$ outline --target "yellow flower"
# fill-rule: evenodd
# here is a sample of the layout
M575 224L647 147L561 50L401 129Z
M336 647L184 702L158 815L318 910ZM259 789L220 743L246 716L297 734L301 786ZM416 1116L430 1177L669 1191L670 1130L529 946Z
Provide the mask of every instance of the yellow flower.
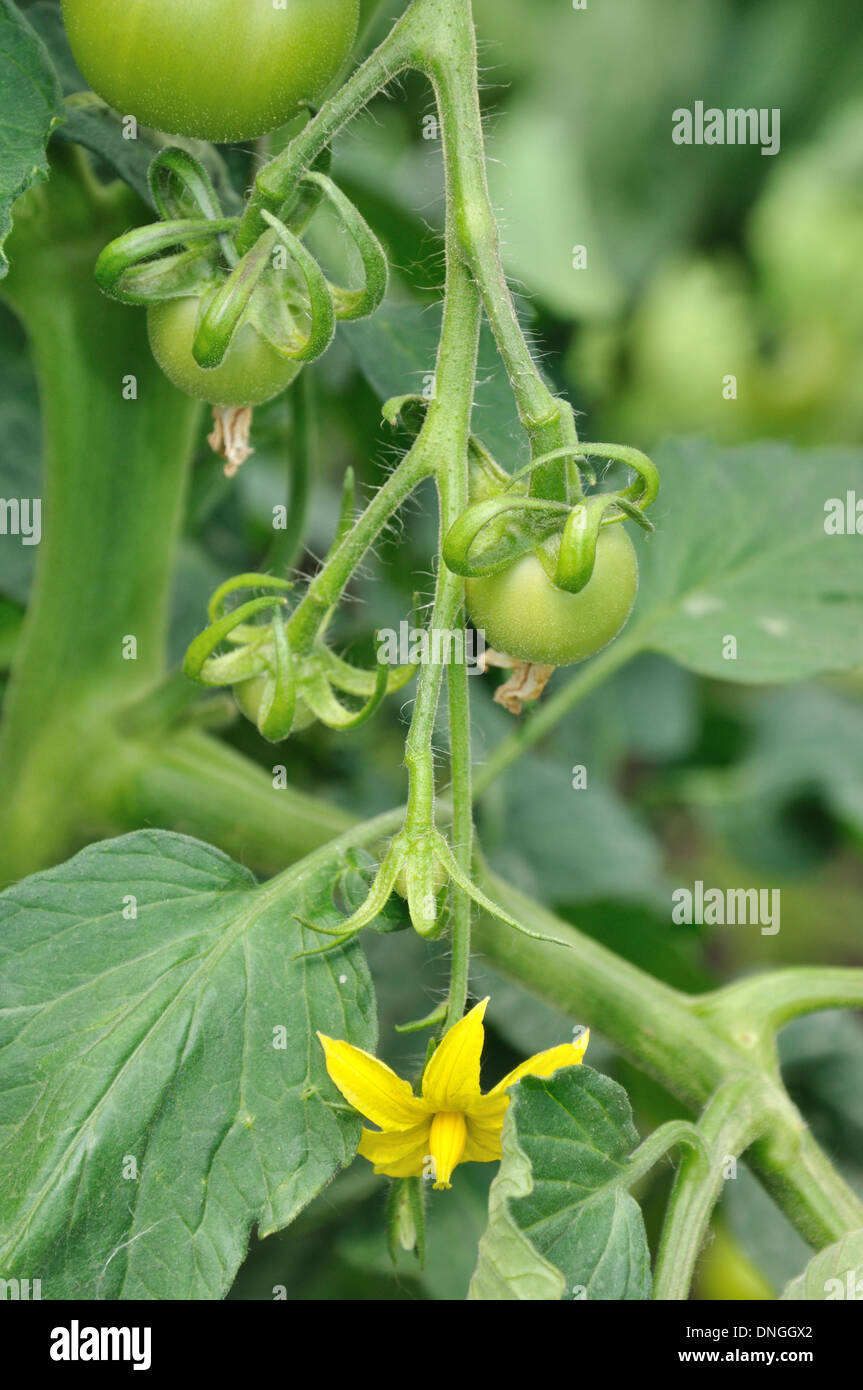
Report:
M588 1044L589 1034L536 1055L510 1072L484 1096L480 1089L480 1061L484 1039L483 1018L489 1000L481 1001L446 1033L425 1068L420 1096L414 1095L410 1085L376 1057L345 1042L318 1035L323 1046L329 1074L347 1101L380 1128L363 1130L358 1152L373 1164L376 1172L393 1177L426 1176L431 1158L436 1190L451 1188L450 1176L460 1162L491 1162L501 1158L501 1134L509 1099L506 1091L524 1075L546 1077L562 1067L580 1064Z

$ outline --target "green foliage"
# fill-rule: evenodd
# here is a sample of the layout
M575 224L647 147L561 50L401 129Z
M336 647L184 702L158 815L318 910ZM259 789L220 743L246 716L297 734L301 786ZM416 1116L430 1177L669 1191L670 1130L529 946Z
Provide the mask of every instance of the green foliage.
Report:
M252 150L135 131L87 88L69 49L56 0L0 1L0 244L14 224L0 325L0 498L44 498L42 547L0 530L0 857L4 877L64 860L0 896L0 1275L43 1273L44 1297L183 1298L396 1299L649 1299L662 1214L695 1213L654 1288L662 1298L670 1266L685 1297L717 1195L685 1161L682 1196L657 1175L631 1196L636 1141L741 1070L761 1087L773 1065L772 985L757 989L756 968L794 966L799 1017L778 1038L785 1088L768 1136L721 1194L722 1238L783 1298L842 1298L862 1270L860 1023L834 1009L863 1003L863 973L841 967L858 959L863 793L863 571L860 536L826 533L825 503L862 493L859 48L854 0L626 0L577 12L555 0L473 0L486 78L476 92L467 0L417 0L409 59L427 67L378 93L406 56L388 37L397 6L362 0L360 53L385 40L385 60ZM506 471L575 443L567 395L578 409L578 436L653 445L662 476L635 612L619 643L570 677L562 671L517 723L492 700L502 676L460 680L459 670L421 666L415 690L371 676L378 630L406 619L460 627L462 590L440 547L467 503L467 433ZM250 461L229 481L207 451L205 424L155 369L139 311L101 298L92 271L106 243L150 219L152 157L213 182L226 217L212 256L260 255L273 214L305 239L313 196L293 200L303 175L330 165L356 239L323 207L306 239L342 315L378 299L390 269L389 295L365 322L345 322L296 390L255 410ZM451 1192L428 1193L426 1258L386 1245L384 1180L354 1157L360 1123L327 1077L314 1029L374 1050L406 1077L421 1075L429 1041L460 1016L471 992L490 996L484 1083L601 1019L586 1066L518 1083L504 1126L502 1163L459 1166ZM176 669L205 624L207 596L232 576L292 573L282 662L330 661L314 693L333 726L367 702L375 722L333 733L306 718L234 720L231 698L196 699ZM326 936L360 908L403 818L421 841L434 824L458 860L447 885L417 873L411 904L396 893L368 925L363 954ZM681 149L670 140L670 112L696 90L710 103L782 108L782 159L741 148ZM782 884L782 933L677 926L668 919L671 886L698 878L724 885ZM500 895L474 929L483 951L470 954L470 871ZM182 226L177 277L145 256L133 269L158 290L186 284ZM479 186L485 136L502 243ZM710 1270L710 1293L741 1296L719 1257ZM477 850L472 857L468 732L474 735ZM414 393L397 423L381 422L382 404ZM447 73L435 126L426 78ZM262 637L256 614L228 661ZM750 976L744 1014L725 983ZM619 463L599 476L600 489L626 485ZM729 1153L750 1141L730 1116ZM244 865L274 873L298 865L261 887ZM375 252L375 286L354 289Z
M36 181L47 177L46 145L50 132L63 117L60 88L49 54L34 31L10 0L2 0L0 7L0 70L3 74L4 96L0 126L0 275L9 268L2 249L12 225L11 210L16 199Z
M627 1162L638 1139L626 1093L615 1082L586 1066L563 1070L547 1081L524 1077L514 1092L505 1126L504 1158L490 1195L489 1227L480 1245L480 1257L469 1295L476 1299L520 1299L579 1298L609 1300L644 1299L650 1297L650 1262L642 1215L627 1189Z
M847 1299L858 1300L861 1296L859 1291L863 1285L863 1230L850 1233L812 1258L802 1274L788 1283L781 1296L783 1300L802 1301Z
M3 970L2 1252L4 1272L42 1270L46 1297L195 1299L222 1296L231 1285L254 1222L263 1235L287 1225L353 1155L360 1126L328 1080L314 1030L334 1032L372 1049L376 1038L373 991L358 947L313 960L294 958L315 939L292 915L332 914L331 868L305 875L286 895L256 888L250 873L214 849L175 834L141 832L92 847L59 868L26 881L0 898Z
M627 641L664 653L704 676L749 683L800 680L819 673L849 669L863 662L863 632L859 620L863 591L863 573L856 534L827 534L825 506L831 499L843 498L863 482L863 458L853 450L824 450L809 455L777 444L751 445L727 452L701 441L668 447L659 457L664 482L657 520L663 539L644 541L641 594ZM735 639L734 655L727 655L727 638Z

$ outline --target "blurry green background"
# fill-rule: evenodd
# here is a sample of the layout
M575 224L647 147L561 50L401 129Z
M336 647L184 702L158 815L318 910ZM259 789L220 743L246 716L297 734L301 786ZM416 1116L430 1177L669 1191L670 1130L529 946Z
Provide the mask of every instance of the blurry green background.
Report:
M665 438L694 433L732 443L767 438L859 445L863 426L863 29L857 0L590 0L582 12L562 0L476 0L493 199L502 219L506 264L549 378L582 411L581 434L651 448ZM760 967L796 963L863 963L863 675L781 690L703 682L657 657L627 668L486 795L478 813L482 842L495 865L577 925L664 980L697 991ZM352 465L364 490L378 482L407 438L380 424L380 396L420 389L433 364L442 264L440 143L422 137L433 108L425 85L411 78L356 123L336 146L335 173L386 241L395 273L388 308L371 324L347 326L313 374L318 406L317 460L308 540L310 557L326 551L336 522L341 476ZM253 1248L233 1296L271 1298L276 1284L292 1299L464 1298L493 1166L461 1168L453 1192L433 1195L426 1271L406 1257L394 1273L382 1237L385 1183L360 1162L330 1187L292 1229ZM174 640L177 655L201 626L207 593L227 575L260 564L268 549L272 505L284 499L292 457L291 397L257 413L255 457L231 486L201 446L176 594ZM863 1184L863 1030L855 1017L827 1015L795 1024L782 1035L785 1071L795 1098L850 1179ZM401 756L409 706L392 700L374 723L343 739L314 727L278 751L294 781L363 815L399 803L405 790ZM806 1263L803 1244L745 1171L727 1187L713 1242L700 1262L697 1297L770 1297ZM342 644L358 659L369 659L373 631L409 615L414 590L428 593L436 527L432 495L422 492L372 558L339 619ZM424 1013L445 978L442 954L408 933L367 942L380 994L382 1055L409 1069L423 1053L422 1038L398 1039L392 1024ZM16 325L3 313L0 425L8 442L0 495L36 495L39 446L37 394ZM671 890L700 878L710 886L771 886L782 890L782 932L672 926ZM568 1036L572 1024L479 968L475 988L492 994L488 1079L494 1081L516 1058ZM766 158L754 147L681 148L671 142L671 112L702 99L707 106L781 108L781 154ZM493 352L485 343L477 416L507 467L521 457L511 404L499 395ZM628 1086L642 1133L680 1109L595 1038L588 1059ZM9 664L34 555L17 549L0 572L0 669ZM478 759L511 727L485 680L472 682ZM250 726L238 720L224 736L271 768L275 757ZM669 1164L642 1194L654 1236L672 1171ZM324 222L316 249L338 261L342 248ZM231 155L239 188L261 154ZM589 765L589 795L571 790L571 767ZM738 377L738 400L723 400L722 377ZM572 269L576 245L587 247L587 269ZM383 3L373 34L400 5Z

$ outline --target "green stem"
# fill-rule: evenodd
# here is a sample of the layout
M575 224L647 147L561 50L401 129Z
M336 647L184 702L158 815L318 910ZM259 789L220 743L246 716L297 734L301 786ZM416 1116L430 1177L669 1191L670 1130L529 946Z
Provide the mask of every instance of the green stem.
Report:
M472 812L469 677L466 665L453 663L448 670L450 765L453 811L452 826L452 849L457 862L466 875L472 872L474 829ZM445 1028L453 1026L464 1013L468 995L471 951L472 905L468 894L452 883L450 987Z
M533 457L578 444L572 409L555 397L544 382L522 332L502 264L499 230L489 195L478 88L476 39L469 0L453 0L445 7L438 6L438 22L429 36L420 62L435 85L445 136L450 143L446 162L449 204L452 209L452 226L460 251L474 276L514 392L521 421L530 439ZM536 470L531 479L531 493L564 501L567 496L565 463L558 461Z
M3 289L28 331L38 373L45 431L44 528L33 595L6 699L0 753L0 881L61 860L85 839L107 833L127 763L112 726L115 712L158 680L163 670L165 625L190 459L200 408L173 388L154 363L148 344L144 314L104 299L93 281L93 266L102 246L140 216L140 204L124 187L98 187L77 151L61 150L55 156L51 179L19 201L9 247L12 269Z
M816 1249L831 1244L849 1232L863 1229L863 1203L837 1170L790 1101L782 1123L774 1122L770 1132L752 1146L749 1160L769 1193L802 1236Z
M432 471L432 464L427 452L417 447L419 441L374 496L364 512L333 552L311 582L287 625L287 634L294 652L302 653L310 649L323 619L338 600L354 572L384 528L415 489Z
M284 577L294 568L301 551L305 535L310 495L310 480L314 470L314 458L317 446L317 430L314 369L308 365L301 373L292 391L293 413L293 425L290 442L290 476L287 525L283 531L277 533L263 567L267 571Z
M195 730L175 734L147 748L130 783L125 806L126 825L160 824L215 844L262 875L276 873L287 864L303 858L357 824L351 816L326 803L296 790L226 745ZM279 765L284 754L274 749L273 766Z
M863 1008L863 970L838 967L807 967L803 969L789 968L771 972L761 972L742 981L700 996L694 1002L694 1011L730 1036L741 1031L751 1032L756 1029L771 1036L794 1019L807 1014L832 1008Z
M706 1104L724 1082L736 1079L755 1096L770 1098L770 1131L752 1145L750 1159L756 1172L800 1233L817 1248L833 1242L845 1232L863 1227L863 1205L823 1152L777 1080L766 1070L760 1050L754 1050L747 1036L734 1043L698 1015L698 1001L673 990L579 932L501 880L486 874L483 883L486 891L524 925L570 946L569 951L526 939L494 919L480 917L474 926L474 946L494 967L572 1017L585 1017L641 1070L645 1071L683 1102L696 1108Z
M670 1199L656 1264L653 1297L657 1300L684 1300L688 1297L697 1258L706 1236L711 1216L726 1179L725 1168L728 1160L737 1158L770 1123L770 1095L748 1077L730 1081L722 1086L704 1109L697 1127L707 1150L692 1150L684 1154Z
M268 225L261 218L264 211L276 213L293 197L300 178L341 129L370 102L375 95L411 65L415 55L416 39L414 13L423 0L417 0L395 26L384 41L340 89L332 96L298 136L272 161L259 171L253 192L235 235L235 243L241 255L249 250Z
M586 1019L637 1065L695 1109L706 1102L728 1072L741 1069L741 1058L731 1044L722 1042L707 1025L692 1015L687 996L660 982L570 926L495 875L485 871L481 878L481 887L523 925L563 943L570 949L527 939L496 920L480 915L474 927L474 947L492 966L574 1018Z

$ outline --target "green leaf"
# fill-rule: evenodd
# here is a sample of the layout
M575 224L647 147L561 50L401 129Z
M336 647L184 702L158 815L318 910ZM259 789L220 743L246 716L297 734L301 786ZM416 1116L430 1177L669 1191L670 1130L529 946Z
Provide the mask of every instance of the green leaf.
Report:
M496 794L491 817L491 834L484 834L483 842L491 864L518 885L546 902L571 903L606 897L622 900L657 899L662 891L659 844L616 792L591 771L584 789L573 789L573 761L536 756L530 760L529 777L520 769L509 770ZM498 836L494 836L494 817L503 810Z
M627 1095L616 1082L586 1066L563 1069L548 1080L525 1076L514 1090L504 1126L504 1156L490 1195L488 1223L469 1297L477 1299L586 1298L596 1300L638 1300L650 1298L651 1282L649 1253L641 1210L627 1190L628 1160L638 1140ZM562 1276L562 1282L553 1278L554 1269Z
M48 175L46 148L48 138L55 125L63 119L63 109L58 79L47 50L37 35L10 0L0 0L0 159L0 277L6 274L9 265L1 248L12 227L12 208L15 201L37 180L44 181Z
M354 1154L360 1126L328 1079L315 1029L373 1048L376 1040L373 995L363 955L357 947L297 960L295 954L320 943L291 916L312 916L331 900L333 867L320 859L298 871L292 900L285 885L257 887L249 872L206 844L165 832L138 832L89 848L61 867L25 880L0 897L0 1212L0 1268L6 1274L40 1271L45 1298L203 1299L223 1296L241 1262L253 1223L263 1235L286 1226Z
M510 1212L509 1202L532 1194L534 1186L530 1162L519 1147L515 1123L511 1109L504 1122L501 1166L489 1192L488 1227L480 1242L478 1263L469 1290L468 1299L476 1301L561 1301L566 1290L563 1274L537 1251Z
M781 1296L781 1300L800 1301L829 1301L847 1299L858 1301L863 1297L863 1229L846 1234L837 1242L816 1254L799 1276L788 1283Z
M642 591L626 640L665 654L704 676L749 683L788 682L823 672L845 670L863 662L863 568L860 536L826 534L824 505L853 491L863 495L863 454L849 449L798 450L781 444L761 443L726 450L700 440L670 444L656 456L662 475L662 493L651 513L658 532L641 545ZM728 637L736 640L737 658L728 658Z

